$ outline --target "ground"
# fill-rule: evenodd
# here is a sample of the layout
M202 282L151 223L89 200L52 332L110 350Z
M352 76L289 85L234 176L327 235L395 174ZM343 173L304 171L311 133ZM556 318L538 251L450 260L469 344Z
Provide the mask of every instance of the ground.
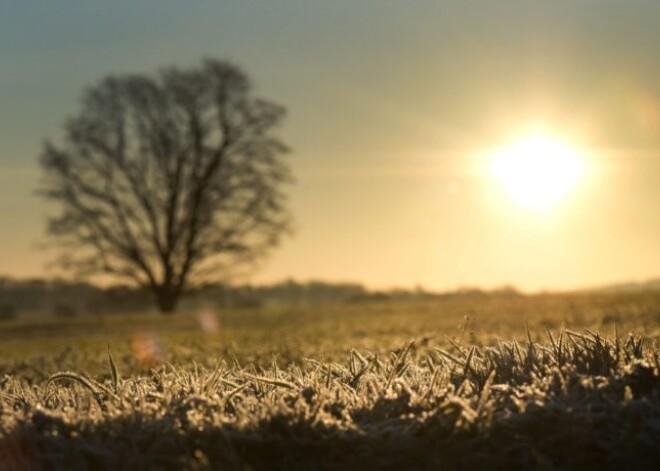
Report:
M464 468L656 468L660 463L660 375L660 293L629 294L497 295L450 296L436 299L374 300L335 305L238 309L204 309L168 317L154 315L20 319L0 324L0 470L45 469L361 469Z

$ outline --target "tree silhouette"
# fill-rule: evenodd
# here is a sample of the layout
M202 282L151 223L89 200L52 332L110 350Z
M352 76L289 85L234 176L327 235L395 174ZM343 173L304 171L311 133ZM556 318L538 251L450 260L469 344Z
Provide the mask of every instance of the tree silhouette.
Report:
M60 264L80 274L107 274L130 279L152 291L161 312L173 312L182 293L187 286L215 275L229 273L238 266L258 260L277 244L290 225L283 186L291 180L289 165L283 158L288 148L272 133L285 111L281 106L253 97L248 77L233 65L215 60L205 60L200 67L186 69L170 68L153 75L108 76L85 93L78 114L67 121L61 146L46 140L40 159L43 171L42 196L59 203L60 213L49 219L48 232L63 248Z

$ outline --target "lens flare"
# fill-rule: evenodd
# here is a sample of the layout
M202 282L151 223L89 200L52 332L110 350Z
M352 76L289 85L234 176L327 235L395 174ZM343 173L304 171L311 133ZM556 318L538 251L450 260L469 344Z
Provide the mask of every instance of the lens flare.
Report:
M139 365L144 368L153 368L162 364L165 359L165 352L158 338L154 333L150 332L139 331L134 334L131 343L131 349L134 357Z
M209 334L216 334L219 332L220 328L218 316L209 308L203 308L199 313L197 317L198 322L200 327L204 333Z
M37 452L33 449L26 435L15 432L0 436L0 470L24 470L28 471L40 469L35 457ZM38 406L37 411L32 418L33 423L38 422L40 417Z

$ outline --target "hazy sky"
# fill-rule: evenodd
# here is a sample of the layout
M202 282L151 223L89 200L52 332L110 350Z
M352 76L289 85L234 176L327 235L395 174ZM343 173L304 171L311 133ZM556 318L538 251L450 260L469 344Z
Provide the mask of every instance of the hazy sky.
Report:
M291 191L291 203L297 230L252 279L269 282L286 278L360 281L372 287L411 286L445 289L468 285L490 287L511 283L528 290L580 287L660 275L660 4L657 0L483 1L362 0L140 1L0 1L0 273L21 276L42 275L49 254L37 248L51 207L33 195L39 179L37 160L43 138L59 138L64 119L75 112L82 89L109 73L152 71L166 65L193 65L206 56L228 59L243 67L254 80L259 95L286 105L290 112L282 133L294 151L290 159L298 181ZM587 167L582 182L551 212L531 213L513 206L487 172L486 153L537 127L584 150Z

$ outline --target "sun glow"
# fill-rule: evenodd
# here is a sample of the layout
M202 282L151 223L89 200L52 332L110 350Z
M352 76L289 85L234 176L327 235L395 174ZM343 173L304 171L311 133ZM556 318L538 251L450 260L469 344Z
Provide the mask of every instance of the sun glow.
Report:
M578 150L557 140L541 136L533 136L496 151L490 157L490 173L496 178L510 198L515 204L525 209L533 211L542 211L551 209L558 205L576 186L583 176L585 164L583 158Z

